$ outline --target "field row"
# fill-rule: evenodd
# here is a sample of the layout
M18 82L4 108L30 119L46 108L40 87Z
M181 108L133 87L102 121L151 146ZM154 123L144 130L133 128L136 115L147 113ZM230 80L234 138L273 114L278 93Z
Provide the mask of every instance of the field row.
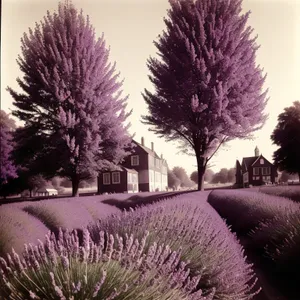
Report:
M237 234L239 238L245 241L245 246L256 254L264 264L274 278L277 277L282 285L282 289L289 290L291 294L288 299L298 299L300 291L299 289L300 251L300 204L289 199L257 192L249 192L237 190L224 190L222 191L214 191L208 196L208 201L225 220ZM297 296L292 298L295 292Z

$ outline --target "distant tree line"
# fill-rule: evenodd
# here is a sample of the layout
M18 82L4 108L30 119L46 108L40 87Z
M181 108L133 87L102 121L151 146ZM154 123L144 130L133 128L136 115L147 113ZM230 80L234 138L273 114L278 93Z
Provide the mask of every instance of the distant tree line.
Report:
M168 187L176 190L180 188L187 188L196 187L198 180L198 171L193 171L189 177L184 168L178 166L168 171ZM214 184L223 183L221 184L228 183L235 183L235 168L228 169L222 168L219 172L215 173L210 169L206 169L204 176L204 182Z

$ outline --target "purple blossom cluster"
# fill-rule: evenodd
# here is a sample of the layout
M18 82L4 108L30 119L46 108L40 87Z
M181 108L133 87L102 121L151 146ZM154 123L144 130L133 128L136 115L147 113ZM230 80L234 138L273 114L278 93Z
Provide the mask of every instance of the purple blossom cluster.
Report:
M26 245L22 258L13 250L11 254L7 254L7 259L0 257L0 294L6 299L101 299L111 300L116 299L173 300L213 300L214 291L207 297L203 297L200 291L195 291L201 275L191 276L187 264L180 259L181 251L172 251L169 245L153 243L146 249L145 245L148 244L148 231L139 240L130 235L124 238L117 234L111 234L100 230L98 243L92 242L88 229L84 230L82 243L80 243L77 232L62 231L60 228L58 240L53 233L47 234L45 243L39 242L38 246Z
M145 246L148 250L152 242L168 244L172 250L181 252L184 260L188 261L188 265L193 275L202 275L196 289L203 290L204 295L208 295L215 289L215 299L237 299L241 300L252 299L253 295L260 291L254 291L255 280L251 265L247 264L242 247L215 210L205 201L206 195L203 193L193 193L191 194L179 196L173 199L141 207L134 210L126 211L99 221L97 225L89 228L91 232L92 239L98 243L100 238L99 232L104 231L112 232L118 234L124 238L131 234L140 239L144 235L145 230L149 230L149 237Z

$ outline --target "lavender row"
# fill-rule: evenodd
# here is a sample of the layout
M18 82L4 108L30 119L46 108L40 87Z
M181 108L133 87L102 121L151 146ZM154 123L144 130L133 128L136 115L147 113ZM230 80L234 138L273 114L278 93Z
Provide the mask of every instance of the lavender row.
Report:
M215 289L215 294L214 299L237 299L241 300L248 299L252 299L253 295L259 291L254 290L255 280L251 265L246 263L243 250L236 238L230 231L214 209L206 202L206 195L201 193L186 194L173 199L142 207L130 211L126 211L108 218L100 220L96 226L90 226L89 229L93 240L99 242L100 237L98 232L103 231L111 232L125 238L132 233L139 240L147 229L149 232L149 237L145 246L147 250L153 242L168 244L172 250L181 252L183 261L189 261L188 265L193 275L201 275L201 279L197 287L198 290L203 290L204 295L210 294Z
M267 195L257 192L248 192L236 190L216 190L211 192L208 198L208 202L215 208L222 217L226 219L228 223L232 226L233 230L237 232L241 235L246 235L259 226L261 222L267 222L275 217L284 219L289 214L299 210L300 205L286 198Z
M65 228L70 230L86 228L88 224L102 218L119 211L116 207L101 203L99 199L83 199L79 198L79 200L72 199L73 201L63 199L57 200L46 200L38 202L25 202L2 205L0 208L0 255L3 255L13 247L17 253L21 253L24 247L24 243L30 242L36 244L38 239L44 241L45 234L50 230L57 234L60 227Z
M271 187L261 187L259 190L259 192L271 195L278 196L282 197L289 198L294 201L300 203L300 186L273 186Z
M247 234L250 247L262 253L276 270L282 275L284 271L291 279L299 273L300 263L300 204L284 198L257 193L253 193L238 191L215 191L210 194L208 201L219 213L222 217L226 219L233 229L240 234Z

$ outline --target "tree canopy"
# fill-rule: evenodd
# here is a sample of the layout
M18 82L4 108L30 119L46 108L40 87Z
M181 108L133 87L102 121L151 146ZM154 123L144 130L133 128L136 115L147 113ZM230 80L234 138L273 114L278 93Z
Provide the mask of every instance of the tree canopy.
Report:
M299 153L300 145L300 102L296 101L292 106L285 108L283 113L278 116L278 122L271 136L273 143L279 147L274 153L273 156L275 163L279 168L280 170L284 170L292 174L299 174L299 180L300 178L300 157Z
M14 146L12 139L12 131L16 128L15 121L9 117L10 116L4 112L6 111L0 110L0 185L7 183L8 179L17 177L17 170L11 156Z
M17 81L23 92L19 93L8 87L8 90L14 99L14 104L17 109L12 113L25 123L24 127L17 130L15 137L16 145L16 156L19 164L37 174L42 174L46 179L55 176L68 177L73 183L73 196L77 195L80 181L95 177L98 172L104 169L116 169L118 164L130 153L131 143L131 137L128 133L127 119L131 112L126 113L127 97L122 96L122 82L115 71L116 65L109 62L110 51L105 42L104 35L96 39L95 31L88 17L84 17L83 12L78 12L73 5L67 2L59 4L58 11L52 14L48 11L46 16L40 23L36 23L35 30L29 29L29 34L25 33L21 41L22 56L18 57L18 64L24 75L22 80L18 77Z
M214 175L214 172L210 169L206 169L205 172L204 176L204 180L205 182L209 182L210 183ZM197 184L198 182L198 171L194 171L194 173L193 171L190 177L191 180Z
M253 28L246 26L250 13L242 14L241 0L220 1L216 0L171 0L167 18L165 18L166 29L154 43L158 51L159 58L151 57L148 61L149 77L154 86L154 91L145 90L143 96L148 106L149 114L143 117L143 122L151 126L151 130L168 141L178 140L183 153L194 153L197 159L198 179L198 189L203 188L203 178L207 164L210 159L223 143L235 138L250 138L252 132L261 128L264 124L267 117L264 111L267 101L266 97L267 91L262 91L265 78L262 74L262 69L256 65L255 59L257 50L256 37L252 37Z

